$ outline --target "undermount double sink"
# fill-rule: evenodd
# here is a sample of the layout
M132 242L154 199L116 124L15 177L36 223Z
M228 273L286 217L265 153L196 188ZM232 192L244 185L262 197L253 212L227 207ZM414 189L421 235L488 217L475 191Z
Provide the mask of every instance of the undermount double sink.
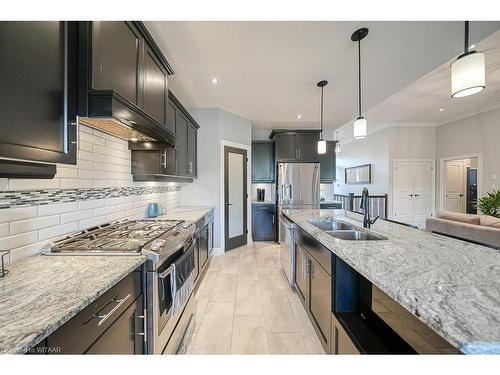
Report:
M331 236L342 240L355 241L387 240L388 238L379 234L374 233L363 228L329 217L324 218L310 219L308 222Z

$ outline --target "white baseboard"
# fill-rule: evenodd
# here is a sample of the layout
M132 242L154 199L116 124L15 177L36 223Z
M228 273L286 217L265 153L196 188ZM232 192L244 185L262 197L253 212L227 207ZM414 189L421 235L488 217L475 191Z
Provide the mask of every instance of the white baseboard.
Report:
M216 248L214 247L211 253L213 255L223 255L223 253L222 248Z

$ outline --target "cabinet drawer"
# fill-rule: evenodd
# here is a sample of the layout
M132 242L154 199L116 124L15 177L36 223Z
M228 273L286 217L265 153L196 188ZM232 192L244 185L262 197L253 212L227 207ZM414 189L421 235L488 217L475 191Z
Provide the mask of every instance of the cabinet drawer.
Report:
M332 252L325 247L299 227L296 233L297 240L310 254L326 271L329 275L333 276L332 261Z
M103 334L106 330L141 294L141 269L139 267L110 289L47 338L47 345L50 347L59 347L62 354L82 354L94 343L99 336Z

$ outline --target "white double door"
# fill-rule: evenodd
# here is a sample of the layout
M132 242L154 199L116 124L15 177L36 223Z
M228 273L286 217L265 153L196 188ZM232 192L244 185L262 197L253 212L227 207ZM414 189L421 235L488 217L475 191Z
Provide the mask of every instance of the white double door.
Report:
M425 218L433 216L434 206L434 183L435 179L434 162L431 160L399 160L394 162L393 196L394 194L393 207L393 219L402 222L417 226L420 228L425 228Z

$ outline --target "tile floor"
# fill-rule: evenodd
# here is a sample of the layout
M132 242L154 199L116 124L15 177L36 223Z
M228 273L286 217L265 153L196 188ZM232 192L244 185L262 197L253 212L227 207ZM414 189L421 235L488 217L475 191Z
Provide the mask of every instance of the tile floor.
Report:
M290 288L279 263L279 246L273 243L257 242L228 252L223 255L213 257L208 270L195 295L196 307L195 313L179 351L184 354L325 354L323 349L300 301L295 293Z

